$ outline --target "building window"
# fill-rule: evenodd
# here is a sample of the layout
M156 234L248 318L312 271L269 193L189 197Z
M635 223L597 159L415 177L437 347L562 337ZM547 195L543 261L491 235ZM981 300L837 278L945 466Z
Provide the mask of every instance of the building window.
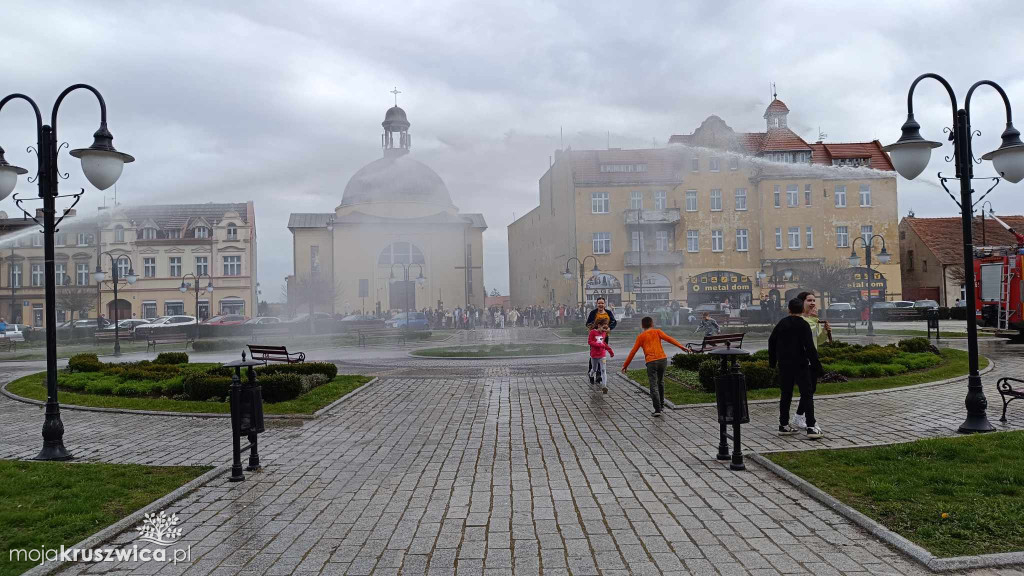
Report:
M640 251L644 244L644 238L642 232L633 231L631 235L631 251Z
M594 254L607 254L611 252L611 233L607 232L595 232L592 236L593 250Z
M670 251L669 242L669 234L667 230L660 230L656 232L656 251Z
M43 238L41 234L31 234L31 247L41 247L43 244Z
M311 274L318 274L321 270L319 254L319 245L310 245L310 266Z
M622 173L647 172L647 164L602 164L599 170L603 173L615 173L617 172Z
M720 189L712 189L710 193L710 199L711 211L722 211L722 193Z
M724 243L723 232L721 229L711 230L711 242L712 252L722 252L724 248Z
M729 171L737 171L739 168L739 160L737 156L731 156L729 159Z
M696 212L698 208L697 197L697 190L687 190L685 193L685 210L688 212Z
M667 209L667 192L663 190L659 191L655 191L654 194L655 210L663 210Z
M60 232L55 235L55 246L65 246L67 239L67 234L63 232Z
M226 236L227 240L233 241L238 239L238 231L237 226L233 223L228 223L226 231Z
M55 283L59 286L70 285L70 279L67 275L67 271L66 264L62 263L55 263Z
M167 239L181 239L181 230L175 229L166 231L166 235Z
M789 247L791 249L798 249L801 247L800 242L800 226L794 227L788 227Z
M922 261L922 272L927 272L928 270L928 266L927 261L928 260L924 259Z
M633 210L643 210L643 193L640 191L632 191L630 198L630 208Z
M788 184L787 187L787 205L790 207L794 207L798 206L799 199L798 188L798 184Z
M157 229L149 227L151 228L144 228L142 231L142 240L155 240L157 236Z
M781 208L781 190L780 185L774 185L773 194L774 208Z
M194 228L193 234L195 238L200 239L204 239L209 238L210 232L209 228L204 226Z
M80 286L84 286L89 285L90 274L89 267L87 263L76 263L76 284Z
M241 263L241 255L236 255L234 256L223 256L223 276L242 276Z
M720 172L720 158L714 157L709 159L709 170L712 172Z
M181 257L169 257L169 273L170 277L175 278L182 276L181 263Z
M836 247L841 248L849 247L849 241L848 226L837 226L835 230L836 230Z
M811 184L806 184L804 188L804 198L805 206L811 206L812 202L811 203L812 189Z
M156 257L145 257L143 260L144 266L144 270L143 268L145 278L152 278L156 277Z
M43 279L44 275L43 270L43 264L31 264L31 269L30 282L31 286L35 287L39 287L43 285Z
M742 252L748 251L748 229L736 229L736 250Z
M914 250L908 250L907 255L907 262L906 271L914 271Z
M77 236L77 244L80 246L87 246L92 244L92 235L85 233L79 233Z
M121 225L117 225L114 230L114 241L120 243L125 241L124 229Z
M623 285L624 283L623 289L627 292L633 293L633 273L623 273Z
M127 258L121 258L116 260L117 272L119 279L123 279L127 277L131 268L130 264Z
M597 214L605 214L609 212L609 196L608 192L592 192L592 213Z
M747 210L747 192L745 188L739 188L735 190L735 211L743 211Z
M39 304L33 304L33 327L37 328L41 328L43 324L43 305Z
M244 300L236 297L222 299L219 303L220 314L231 314L244 315Z
M859 188L860 206L865 207L871 207L871 192L870 185L866 184L861 184Z
M806 226L806 248L811 249L813 248L813 226Z
M847 204L846 201L846 185L836 185L834 195L835 203L835 207L840 208L845 208Z
M699 157L693 157L691 160L691 171L694 172L699 172L700 162Z
M687 230L687 252L695 253L699 251L699 230Z
M141 311L143 319L153 319L157 317L157 305L155 301L143 301L142 304L142 309Z
M205 275L209 275L209 270L208 257L204 256L195 258L195 272L197 276Z
M866 246L870 246L871 237L873 233L873 225L861 225L861 236Z
M9 277L8 286L12 288L20 288L22 285L22 268L20 263L9 264Z
M777 227L775 231L775 242L777 250L782 250L783 246L782 233L782 227Z
M164 314L167 316L184 315L184 306L183 301L165 301L165 309Z

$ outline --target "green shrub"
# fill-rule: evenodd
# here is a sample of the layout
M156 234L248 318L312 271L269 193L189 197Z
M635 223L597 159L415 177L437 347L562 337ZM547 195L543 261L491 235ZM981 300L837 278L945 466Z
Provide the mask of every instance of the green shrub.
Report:
M197 372L189 374L184 378L182 383L184 392L191 400L207 400L214 397L218 397L222 398L229 395L232 378Z
M860 366L860 373L861 377L870 378L877 378L885 375L885 371L881 364L867 364L869 365Z
M218 339L212 340L198 340L193 343L193 352L207 352L229 350L235 349L240 351L246 347L244 341Z
M80 391L85 389L86 385L96 379L94 375L87 373L64 373L58 375L58 382L59 388L74 391Z
M321 374L311 374L307 375L299 376L302 384L302 393L305 393L326 384L332 380Z
M881 364L880 366L884 372L885 376L892 376L904 373L908 371L907 367L903 365L894 363L888 364Z
M302 392L302 382L298 374L280 373L262 376L258 378L257 382L261 386L263 400L268 403L273 403L291 400L299 396Z
M900 340L897 345L902 350L909 353L933 352L937 353L937 349L933 346L927 338L921 337L916 337L914 338Z
M332 381L337 375L338 370L335 364L328 362L309 362L307 363L285 364L270 364L263 366L257 368L257 380L261 379L263 375L278 374L294 374L299 375L322 374Z
M699 370L700 364L708 358L700 354L677 353L673 356L671 361L672 365L681 370L691 371L695 372Z
M742 359L742 361L769 361L769 353L767 349L762 349L745 358Z
M179 377L169 379L158 382L154 388L154 394L161 394L168 396L173 396L183 394L184 390L183 382L184 378L179 376ZM155 390L156 386L159 386L161 393Z
M160 352L152 363L157 364L172 365L183 364L187 364L189 360L188 354L184 352Z
M141 381L161 381L178 375L179 373L177 365L169 365L153 364L148 366L130 367L125 368L119 375L122 381L138 380Z
M901 352L896 348L883 348L879 347L874 349L865 349L848 356L849 360L855 363L866 364L883 364L892 362Z
M138 397L146 395L149 393L149 387L144 387L143 383L134 381L128 381L115 385L112 390L113 395L124 397Z
M775 388L777 385L776 377L777 371L769 367L768 361L758 360L751 362L745 362L741 363L741 370L745 377L747 390Z
M715 392L715 377L717 373L720 362L716 360L707 358L703 358L703 362L699 365L698 372L698 376L701 387L707 392Z
M68 371L73 372L98 372L102 370L104 366L95 353L81 353L73 356L69 359L68 366Z
M108 395L112 394L114 388L117 384L117 380L110 378L100 378L87 383L84 388L85 392L91 394Z

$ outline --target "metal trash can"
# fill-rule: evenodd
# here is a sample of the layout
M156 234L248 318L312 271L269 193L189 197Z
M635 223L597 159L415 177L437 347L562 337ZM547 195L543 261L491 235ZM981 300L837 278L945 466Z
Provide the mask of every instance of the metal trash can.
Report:
M928 309L925 314L927 322L927 331L928 337L930 340L932 331L934 328L936 340L940 340L939 323L939 314L937 309Z
M741 425L749 422L745 377L740 370L738 362L740 357L749 355L749 352L740 348L727 348L712 349L709 354L717 356L721 362L718 373L715 378L716 398L718 421L720 425L720 439L717 460L730 460L728 443L727 426L732 425L734 443L730 466L731 470L745 470L741 448Z
M230 481L236 482L244 480L241 462L241 437L246 436L250 444L249 462L245 470L254 471L261 467L258 452L258 434L264 432L264 423L262 393L261 388L256 381L255 367L265 364L260 361L247 360L243 350L241 360L223 365L234 369L230 393L231 420L233 449L233 463ZM248 368L246 378L243 385L241 370L243 367Z

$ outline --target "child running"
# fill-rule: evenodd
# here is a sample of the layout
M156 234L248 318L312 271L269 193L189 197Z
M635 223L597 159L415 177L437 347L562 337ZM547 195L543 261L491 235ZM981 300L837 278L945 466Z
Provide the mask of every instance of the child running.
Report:
M653 417L661 417L664 405L664 376L667 365L667 357L661 345L662 340L666 341L679 348L685 353L691 352L682 345L659 329L654 329L654 322L652 317L647 316L641 320L643 331L639 334L633 347L622 368L624 374L639 348L643 347L651 397L654 408Z
M602 392L606 394L607 390L606 356L614 357L614 353L611 347L607 343L607 339L610 328L608 318L601 318L596 321L593 329L589 332L588 341L590 348L590 380L591 384L595 383L595 379L599 379L602 387Z

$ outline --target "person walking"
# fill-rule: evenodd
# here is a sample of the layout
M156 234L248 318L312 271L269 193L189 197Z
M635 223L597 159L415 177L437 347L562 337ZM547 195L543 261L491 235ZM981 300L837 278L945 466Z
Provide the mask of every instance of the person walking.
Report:
M661 417L664 405L664 376L668 361L661 344L663 340L679 348L685 353L691 353L684 346L659 329L654 328L654 322L652 317L646 315L641 322L643 331L638 335L632 348L621 369L624 374L638 350L643 347L650 394L654 408L653 417Z
M590 348L590 371L589 375L591 384L600 381L603 394L607 392L607 381L606 358L609 356L614 357L614 353L611 347L607 343L606 339L609 332L609 321L603 318L596 322L594 328L589 332L588 341Z
M804 291L795 297L803 302L803 309L802 316L811 328L816 351L821 344L831 341L831 327L828 321L820 321L818 317L819 312L816 297L812 292ZM792 425L799 429L807 429L805 416L806 405L802 394ZM817 376L812 374L811 389L812 396L816 392Z
M715 319L710 316L710 312L703 312L701 321L693 333L703 331L705 336L713 336L719 334L721 330L719 323Z
M802 318L804 304L797 297L788 302L789 315L778 322L771 333L768 343L769 359L769 367L779 369L779 381L781 392L778 434L784 436L796 434L798 430L790 424L790 410L794 385L798 387L805 410L807 439L818 439L824 437L821 429L816 426L813 401L812 374L821 375L823 371L816 349L810 325Z
M610 331L616 329L617 321L613 312L607 308L606 301L604 297L598 297L595 303L595 309L588 314L585 324L587 328L591 329L595 326L596 322L606 318L609 326L609 332L605 336L605 342L610 344Z

